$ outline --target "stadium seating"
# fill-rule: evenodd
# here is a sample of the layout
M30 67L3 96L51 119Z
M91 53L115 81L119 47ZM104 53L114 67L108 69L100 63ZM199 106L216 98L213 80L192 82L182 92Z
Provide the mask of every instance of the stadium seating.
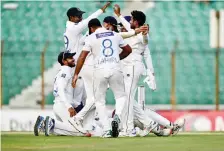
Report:
M65 24L67 19L66 12L68 8L73 7L78 7L86 12L83 17L86 17L95 11L101 6L100 2L93 2L95 3L80 1L66 2L50 1L52 2L40 1L29 1L25 2L23 1L21 2L15 2L19 4L17 9L13 10L8 10L3 8L3 5L8 2L2 2L1 9L2 7L2 12L1 16L2 20L1 24L2 26L1 39L4 40L3 57L3 103L8 104L9 99L17 94L21 93L22 89L26 87L31 84L33 79L37 78L40 73L40 61L41 53L47 40L50 42L45 55L45 65L46 69L51 67L55 61L57 57L58 52L62 50L64 46L63 37L63 33L65 29ZM53 97L51 93L46 98L48 104L52 104ZM112 14L112 7L106 12ZM105 13L99 18L103 19L106 15ZM121 2L117 2L122 6L124 4Z
M193 2L157 2L155 8L149 9L147 12L147 18L151 28L151 49L156 73L156 77L158 85L158 93L159 91L163 94L151 93L154 103L163 104L168 104L170 101L170 92L171 82L167 82L171 80L171 64L170 60L171 56L170 52L173 51L174 43L177 39L179 43L176 52L176 100L178 104L213 104L215 97L215 50L209 48L209 13L210 9L224 9L224 2L213 2L208 5L201 3L197 4ZM223 78L221 75L220 78L220 91L223 92ZM224 99L222 93L220 93L220 99L221 103L224 103ZM224 73L221 61L220 63L220 74ZM220 56L220 60L224 59L222 53ZM162 98L163 95L166 98Z
M224 2L213 2L208 5L201 3L197 4L193 2L156 2L155 8L151 8L146 11L147 17L147 21L150 25L150 47L155 71L158 90L152 93L147 87L146 98L148 104L170 104L171 74L171 52L177 39L179 43L176 52L176 100L178 104L213 104L215 96L215 50L209 48L209 13L210 9L224 9ZM3 59L3 100L4 104L8 104L9 99L19 93L26 87L31 84L33 79L40 75L40 56L46 41L50 42L45 57L46 61L45 67L49 68L52 66L59 51L63 50L63 39L62 35L65 28L66 16L66 11L69 7L74 6L86 11L84 18L99 8L100 2L95 3L78 1L74 2L63 2L53 1L49 2L43 1L23 1L16 3L20 4L16 10L9 10L3 9L3 4L7 2L2 2L2 23L1 39L4 40ZM220 56L220 101L224 105L224 53L222 48ZM46 96L47 104L52 104L53 98L52 93ZM109 97L107 99L109 104L113 104L112 92L108 92ZM108 12L100 17L101 21L107 14L112 14L112 7ZM118 3L123 7L124 3L119 1ZM139 84L143 84L141 80Z

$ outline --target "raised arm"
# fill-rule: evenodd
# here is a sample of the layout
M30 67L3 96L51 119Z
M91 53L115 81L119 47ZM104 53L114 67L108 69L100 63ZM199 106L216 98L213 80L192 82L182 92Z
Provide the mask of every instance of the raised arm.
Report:
M131 31L132 30L130 26L130 24L127 20L126 22L125 18L121 15L120 10L120 6L116 4L114 6L114 12L118 19L123 25L127 31Z
M80 33L84 31L83 30L87 28L88 24L88 23L91 19L99 17L104 11L105 13L106 8L110 5L110 2L107 2L103 7L92 14L87 18L78 23L79 24L74 27L79 29L78 30Z
M129 38L138 34L142 32L144 32L148 30L148 27L146 26L142 26L139 28L134 29L136 30L131 29L130 31L126 32L121 32L117 34L120 34L122 38L127 39L125 38Z

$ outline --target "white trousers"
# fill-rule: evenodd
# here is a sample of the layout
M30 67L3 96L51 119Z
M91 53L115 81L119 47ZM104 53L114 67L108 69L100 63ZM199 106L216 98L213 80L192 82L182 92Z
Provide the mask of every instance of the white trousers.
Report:
M96 111L101 122L102 122L104 132L105 131L112 129L111 128L108 118L109 117L105 114L106 112L106 104L105 100L107 88L108 88L108 83L114 94L116 102L115 109L116 107L116 113L122 122L122 116L121 116L124 112L125 111L124 108L126 105L126 96L124 86L123 75L121 71L114 69L97 69L95 70L94 71L94 84L93 82L94 87L94 91Z
M55 121L55 125L53 130L53 134L58 135L63 135L78 136L82 136L85 134L81 132L77 129L75 128L70 124L74 122L74 118L75 117L71 118L69 113L68 110L63 103L59 102L58 102L53 105L53 110L56 118ZM84 129L87 130L91 130L92 128L94 118L94 114L92 114L91 112L85 116L83 124L84 124Z
M85 105L81 111L76 115L76 118L83 120L86 114L90 111L94 109L95 109L94 95L93 90L94 92L93 87L93 71L94 67L89 65L84 65L82 69L80 74L84 82L85 89L86 91L86 95L87 97Z
M122 68L124 79L126 95L127 95L127 105L126 110L127 108L127 114L124 119L123 126L123 131L131 131L134 127L134 122L133 124L134 118L134 113L143 123L148 124L149 124L148 120L150 121L150 119L146 120L146 116L144 112L137 103L134 98L135 98L136 91L137 89L137 85L140 77L143 73L145 68L144 69L144 64L141 62L135 62L134 65L132 65L122 64Z

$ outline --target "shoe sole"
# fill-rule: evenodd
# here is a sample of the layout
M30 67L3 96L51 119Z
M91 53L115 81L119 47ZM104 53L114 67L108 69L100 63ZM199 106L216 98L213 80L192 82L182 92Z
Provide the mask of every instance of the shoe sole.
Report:
M48 132L47 134L48 130L49 118L51 117L47 116L45 120L45 124L44 122L45 126L45 136L49 136Z
M150 129L150 132L158 126L160 124L156 123L158 124L154 124L156 125L154 126Z
M186 120L184 118L184 122L181 126L180 125L176 131L172 131L171 133L173 137L174 136L177 135L180 129L184 127Z
M144 137L148 135L152 130L156 128L159 124L158 123L156 124L150 128L147 132L148 133L144 133L139 136Z
M112 127L112 137L118 137L119 136L119 132L118 128L119 126L117 121L112 121L111 125Z
M34 128L34 134L35 136L39 136L39 125L42 124L41 121L42 120L40 115L39 117L38 115Z

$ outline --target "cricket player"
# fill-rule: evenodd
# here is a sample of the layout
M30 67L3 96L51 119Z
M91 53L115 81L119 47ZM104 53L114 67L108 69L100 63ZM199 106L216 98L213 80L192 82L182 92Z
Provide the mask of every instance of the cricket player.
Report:
M92 18L96 18L102 14L110 4L110 2L107 2L102 8L98 10L87 18L87 19L82 20L82 14L86 12L80 10L80 9L74 7L69 9L67 12L68 20L66 24L66 30L64 34L64 38L65 48L68 51L73 53L75 52L76 53L75 57L75 61L76 61L80 54L83 46L84 46L84 41L88 34L83 35L82 32L86 30L88 23ZM91 55L90 53L87 57L87 58L82 71L80 75L84 83L85 88L87 97L85 104L86 106L84 110L84 111L79 114L76 119L77 124L80 123L79 121L83 120L83 116L84 117L91 106L89 108L88 106L93 100L93 90L92 88L93 74L88 74L90 73L88 72L93 73L93 60Z
M66 29L64 35L64 39L65 49L70 52L74 53L75 51L76 55L75 58L77 59L79 55L84 44L84 41L86 36L82 34L83 30L84 32L88 25L88 23L91 19L96 18L102 14L110 4L110 2L107 2L102 8L98 10L87 18L83 20L82 16L85 12L80 10L79 8L73 7L68 10L67 13L68 20L66 24Z
M83 105L86 98L85 94L85 90L82 83L84 81L80 80L77 80L77 84L75 89L73 88L71 84L72 82L72 78L74 74L74 68L75 64L74 55L77 53L70 53L66 51L62 52L58 55L58 61L61 65L61 69L60 70L57 74L55 78L54 84L54 88L53 93L55 98L53 108L54 114L56 118L54 119L48 116L47 116L45 120L44 119L44 118L40 116L38 117L34 128L34 132L37 137L39 134L39 130L44 128L45 135L48 136L52 133L56 135L72 135L81 136L86 135L87 131L85 130L81 127L76 126L74 123L74 116L75 116L77 112L79 112ZM88 119L92 119L95 117L90 115L92 117L87 117L89 122L92 121Z
M136 37L132 37L128 39L126 39L127 43L129 43L133 50L131 54L127 58L122 61L123 65L124 73L128 76L125 81L125 85L129 87L130 85L131 87L129 95L130 96L129 103L134 105L134 109L131 104L129 108L129 110L130 114L128 114L127 129L128 133L133 127L133 112L130 111L133 109L137 116L142 114L143 113L140 107L134 104L138 103L134 100L133 102L137 87L137 83L139 79L140 76L144 74L145 70L145 68L143 62L143 57L145 60L147 69L146 72L147 78L144 80L152 90L156 90L156 85L152 63L150 52L148 48L148 37L147 32L143 34L142 35L138 34ZM132 10L130 23L121 15L120 11L120 7L117 5L115 5L114 10L114 12L119 19L123 26L125 27L127 31L137 28L142 25L145 24L146 17L144 13L140 11L133 11ZM174 123L174 124L165 118L155 112L151 110L149 112L150 116L153 120L166 127L172 129L172 131L173 135L178 134L177 133L184 125L185 120L181 123ZM131 78L127 78L131 76ZM157 133L156 130L155 133Z
M102 123L104 133L101 137L118 137L119 133L119 126L121 119L122 112L125 112L124 108L126 104L126 96L124 88L123 77L121 70L120 64L120 60L121 60L128 56L132 51L129 45L126 44L121 36L114 32L106 30L105 28L102 28L100 21L97 19L92 19L88 25L91 35L87 37L85 41L85 45L81 54L78 60L77 66L75 71L75 75L73 79L73 84L75 87L78 79L78 76L88 54L91 51L94 59L94 74L93 72L94 80L94 95L95 101L96 111ZM116 113L110 127L108 117L104 114L106 113L105 98L107 88L108 84L113 91L115 96L116 104ZM123 49L121 53L120 52L119 48Z
M80 75L83 77L84 77L85 81L87 81L88 85L84 87L90 92L88 93L87 91L87 98L86 103L83 109L75 116L75 120L77 123L78 124L82 124L82 121L87 112L93 110L91 109L95 109L94 99L93 92L93 69L94 69L93 65L94 63L92 58L92 54L91 51L88 55L88 56L85 61L86 62L87 60L88 64L83 63L85 64L84 65L81 71ZM108 16L104 18L103 23L103 27L107 29L107 30L114 31L118 32L116 25L117 25L117 22L115 18L111 16ZM134 30L126 32L123 32L117 33L123 37L121 38L128 38L136 35L137 34L148 30L148 27L143 27L137 28ZM92 64L91 62L92 60Z
M136 127L140 127L142 131L141 132L140 136L144 136L148 135L148 133L152 130L157 135L161 135L165 136L170 135L170 132L171 130L162 129L157 123L154 123L154 119L153 121L150 117L149 118L139 105L135 100L134 105L134 124ZM115 18L111 16L109 16L104 19L104 27L113 31L118 31L117 26L117 22ZM132 137L136 136L135 129L130 133L128 134L124 133L118 136L124 137L127 136ZM125 33L128 31L125 29L123 29L123 32L117 33L123 35L123 33ZM125 18L126 20L132 17L126 16ZM148 28L144 28L147 30L148 30ZM127 94L130 92L126 92ZM135 31L137 29L136 27ZM144 32L146 31L141 31ZM120 28L122 28L121 26ZM130 31L129 32L130 34Z
M140 77L144 71L144 65L142 61L142 53L144 53L145 46L148 44L148 39L147 34L141 33L133 37L126 39L126 42L129 43L133 51L130 56L129 56L122 61L122 69L124 73L124 76L125 88L128 98L128 106L127 119L123 126L123 134L129 136L135 135L134 133L133 135L134 126L134 122L133 124L134 118L134 107L133 109L134 103L137 103L134 99L137 87L137 83L138 83ZM140 11L132 11L132 21L131 19L132 25L132 29L138 28L139 27L144 25L146 18L146 17L144 13ZM121 16L120 11L118 11L118 6L116 6L114 10L115 14L119 17ZM153 129L157 126L155 122ZM124 24L127 22L120 22L125 26ZM131 29L129 23L129 29L127 29L127 31ZM150 128L151 130L151 127L147 127Z

